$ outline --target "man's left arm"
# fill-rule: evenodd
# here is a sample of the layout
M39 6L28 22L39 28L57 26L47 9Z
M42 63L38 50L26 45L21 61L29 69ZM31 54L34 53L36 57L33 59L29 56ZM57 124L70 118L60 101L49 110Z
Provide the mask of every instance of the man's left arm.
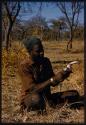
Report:
M46 62L47 68L46 66L47 73L49 76L51 84L51 86L55 86L59 84L59 83L63 81L67 78L69 77L72 72L71 66L70 68L65 68L57 73L58 74L54 74L52 66L50 61L47 57L46 60L47 64Z
M61 82L65 80L65 79L69 77L72 72L71 68L67 68L66 70L62 70L58 72L55 76L50 79L52 82L52 86L56 86L57 85Z

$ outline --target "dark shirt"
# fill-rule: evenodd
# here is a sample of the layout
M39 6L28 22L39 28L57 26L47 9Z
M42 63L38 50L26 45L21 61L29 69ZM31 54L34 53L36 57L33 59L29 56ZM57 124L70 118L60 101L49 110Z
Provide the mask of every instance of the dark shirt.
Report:
M29 60L24 60L19 66L19 73L21 77L22 81L21 96L20 100L21 104L24 104L25 102L29 103L33 100L35 102L33 102L35 105L36 99L31 99L33 98L37 98L37 99L39 98L35 95L39 95L42 100L44 99L42 98L48 99L46 100L51 101L52 99L50 87L50 84L46 86L39 92L37 91L38 92L34 94L35 90L34 92L35 89L34 88L39 86L36 85L39 85L43 87L44 83L45 84L44 82L50 79L50 78L55 76L50 62L48 58L44 57L42 61L40 62L42 63L36 63L31 60L31 58L27 59ZM70 70L68 71L62 71L64 70L60 71L56 76L57 83L56 84L56 85L61 82L66 78L69 76L70 72ZM55 83L54 84L55 86ZM28 101L25 101L26 100Z
M24 98L29 92L34 85L43 83L45 81L49 79L53 76L54 76L54 73L50 62L48 58L44 57L43 61L39 64L38 63L34 63L30 58L27 60L25 60L20 64L19 69L19 73L22 79L22 89L21 96L21 100L25 99ZM39 93L44 95L45 96L46 96L47 99L50 99L51 95L50 86L46 86L48 87L45 87L45 89L42 89L44 90Z

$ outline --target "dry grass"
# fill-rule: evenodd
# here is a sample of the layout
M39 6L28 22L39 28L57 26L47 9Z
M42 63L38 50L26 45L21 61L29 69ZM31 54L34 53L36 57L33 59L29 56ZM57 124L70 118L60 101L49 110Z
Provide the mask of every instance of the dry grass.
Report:
M24 118L19 114L19 98L21 86L21 80L18 74L18 62L28 57L28 55L25 49L21 44L17 42L18 43L13 43L13 45L9 51L9 53L8 54L4 48L3 47L2 64L2 122L8 122L6 123L13 122L11 123L23 122ZM72 52L68 53L66 51L66 42L56 43L58 42L47 42L43 43L45 51L45 56L48 56L50 59L52 63L53 68L55 73L64 67L65 67L68 62L76 60L80 60L80 64L78 65L74 65L73 68L73 72L68 79L69 80L65 80L62 84L62 86L59 85L51 88L52 93L55 92L69 90L73 89L78 91L80 95L83 95L84 93L84 65L83 61L84 59L83 46L84 46L82 41L75 41L74 43ZM82 109L78 110L77 108L76 110L72 109L66 107L66 104L62 105L64 106L57 106L56 109L54 109L50 108L47 104L47 114L42 116L43 115L39 115L35 112L29 112L27 115L26 122L31 123L74 123L83 123L84 121L84 110Z

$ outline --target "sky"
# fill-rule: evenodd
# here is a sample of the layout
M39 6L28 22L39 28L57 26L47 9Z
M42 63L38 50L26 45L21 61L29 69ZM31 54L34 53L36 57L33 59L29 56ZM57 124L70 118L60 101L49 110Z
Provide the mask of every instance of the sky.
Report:
M42 9L41 15L46 18L46 21L49 21L51 19L56 19L64 15L62 13L59 9L59 8L52 4L48 6L44 5ZM37 12L38 14L38 6L36 5L35 5L31 6L31 7L33 11L32 13L27 12L29 13L24 13L21 17L22 20L29 20L31 17L36 16ZM84 24L84 8L80 14L79 19L79 20L81 24ZM25 6L27 6L26 4Z

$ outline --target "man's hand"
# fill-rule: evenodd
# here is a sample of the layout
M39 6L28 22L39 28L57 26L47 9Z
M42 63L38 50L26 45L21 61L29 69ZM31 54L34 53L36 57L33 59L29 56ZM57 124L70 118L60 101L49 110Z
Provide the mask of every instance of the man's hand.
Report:
M64 71L64 77L63 75L64 79L65 79L70 76L70 73L72 73L72 65L75 64L79 64L79 61L72 61L74 62L70 62L67 66L67 67L63 69Z
M74 62L70 62L66 67L67 68L65 68L61 71L56 74L55 76L50 79L51 83L52 86L56 86L57 85L61 82L65 80L65 79L69 77L72 72L72 65L75 64L79 64L79 61L72 61Z
M57 85L61 82L65 80L64 79L68 78L72 72L72 68L70 67L71 68L66 68L59 72L53 77L50 79L51 83L52 86L56 86Z

